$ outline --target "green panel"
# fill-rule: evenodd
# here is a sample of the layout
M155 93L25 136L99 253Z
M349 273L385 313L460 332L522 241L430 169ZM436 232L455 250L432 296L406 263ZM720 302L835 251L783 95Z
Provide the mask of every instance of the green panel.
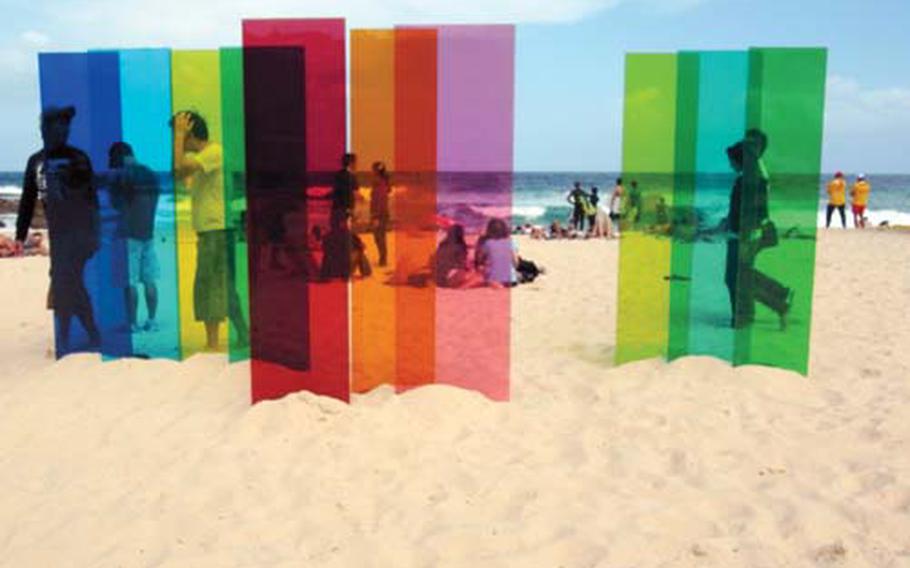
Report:
M731 168L726 149L741 139L745 131L746 103L749 72L748 52L704 52L700 54L697 132L695 208L697 219L697 229L692 245L692 256L689 305L689 354L709 355L733 362L734 331L731 325L731 307L729 291L725 282L725 270L728 242L733 240L725 227L731 192L737 176Z
M742 315L736 341L735 363L765 364L807 374L814 271L815 247L826 69L826 49L751 49L747 122L748 130L763 132L767 139L767 149L761 153L760 136L747 134L743 174L743 204L740 221L739 270L736 298L738 315ZM770 236L768 220L774 225L777 243ZM754 147L758 160L750 156L749 147ZM763 240L759 226L765 227Z
M246 192L245 181L246 171L244 98L243 93L243 48L222 48L220 52L223 137L224 141L225 191L226 224L232 236L228 241L228 256L234 261L231 273L231 284L238 294L240 318L231 318L228 328L229 358L231 362L249 359L248 325L249 321L249 289L247 243L244 219L246 211Z
M669 287L671 243L666 231L673 195L673 175L676 157L675 152L677 82L677 56L673 54L630 54L626 57L623 144L623 178L629 188L634 180L640 187L640 201L631 203L627 193L624 206L625 216L622 222L622 239L620 249L616 360L618 364L641 359L665 356L667 351L669 312Z
M694 52L680 52L678 57L675 161L674 181L670 235L672 239L671 260L671 275L669 281L669 331L667 356L670 360L689 354L689 335L691 279L693 254L693 242L697 225L695 210L697 163L696 165L699 88L699 54Z

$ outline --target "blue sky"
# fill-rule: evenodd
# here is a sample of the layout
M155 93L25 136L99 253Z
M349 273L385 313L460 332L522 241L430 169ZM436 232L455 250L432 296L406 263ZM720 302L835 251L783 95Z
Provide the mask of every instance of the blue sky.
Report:
M512 22L518 25L516 85L516 170L616 170L620 164L623 56L627 51L674 51L682 49L742 49L752 46L824 46L829 48L824 170L910 173L907 148L910 137L910 0L899 0L561 0L463 0L457 3L428 0L223 0L219 2L172 0L70 0L42 1L0 0L5 19L0 36L0 123L0 170L19 170L38 143L37 51L160 46L204 48L239 44L241 17L345 16L351 27L383 27L398 23Z

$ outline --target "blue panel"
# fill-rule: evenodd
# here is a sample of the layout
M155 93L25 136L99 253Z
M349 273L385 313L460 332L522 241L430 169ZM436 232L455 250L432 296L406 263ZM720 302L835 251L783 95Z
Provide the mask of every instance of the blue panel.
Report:
M121 357L132 355L132 344L124 291L127 279L127 253L125 236L123 230L124 219L120 210L114 207L112 179L113 172L109 166L109 150L114 143L121 141L120 83L119 76L119 56L118 52L90 52L88 56L90 121L91 131L87 151L95 169L100 211L100 247L88 264L86 270L86 279L93 302L102 339L102 354L106 357Z
M73 229L74 224L49 222L49 230L51 238L51 273L56 273L52 290L55 319L56 352L58 357L74 352L98 351L100 346L90 341L86 328L92 326L94 306L90 293L85 301L87 285L97 281L84 259L90 258L92 247L84 244L97 236L85 231L83 222L77 223L80 229ZM54 106L74 106L76 113L70 124L68 145L84 152L90 150L92 121L88 56L83 53L55 53L39 55L39 71L42 109ZM82 217L92 213L90 202L94 200L93 189L83 183L77 194ZM57 201L58 205L49 205L59 212L74 210L65 197ZM68 152L70 158L61 158L62 167L72 167L74 152ZM78 304L78 310L72 307Z
M170 52L166 49L141 49L120 51L120 74L122 137L132 148L138 175L129 177L135 182L128 189L140 198L132 202L134 207L153 206L154 214L152 235L149 243L134 242L130 251L130 274L136 295L136 326L131 337L135 355L176 359L180 357L180 325L179 318L174 187L172 175L172 137L168 123L172 114Z

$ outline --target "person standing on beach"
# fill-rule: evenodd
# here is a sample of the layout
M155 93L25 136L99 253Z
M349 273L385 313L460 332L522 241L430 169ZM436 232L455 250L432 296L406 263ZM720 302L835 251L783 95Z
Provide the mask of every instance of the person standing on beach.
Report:
M865 174L860 173L857 177L856 181L851 190L852 208L854 226L860 228L866 228L866 223L865 213L867 206L871 187L867 180Z
M826 228L830 227L833 210L838 209L843 228L846 228L845 208L846 198L846 183L843 178L843 173L838 170L832 180L827 184L827 191L829 198L826 213Z
M573 208L571 223L574 230L583 230L585 217L585 203L587 202L588 196L581 187L581 183L576 181L573 188L567 196L567 201Z
M131 332L158 330L156 316L158 300L157 280L160 272L153 241L155 218L160 192L158 181L154 172L136 160L132 147L124 142L116 142L109 148L109 165L113 173L111 186L112 204L122 214L124 234L127 240L128 270L128 283L125 293L125 298ZM138 300L137 288L139 283L143 283L148 320L140 327L137 322Z
M386 236L390 220L389 207L389 197L391 190L390 177L383 162L377 160L372 166L374 177L371 190L370 205L370 215L374 238L379 255L378 266L383 267L387 266L387 247Z
M50 270L51 285L49 302L53 307L58 327L58 355L64 355L70 351L70 329L72 317L76 316L89 337L89 349L100 349L101 337L95 321L90 297L84 283L84 267L98 249L100 228L99 207L90 159L84 152L68 144L71 122L76 113L74 106L45 108L41 115L42 150L29 157L24 175L23 190L18 212L15 250L16 254L22 254L37 200L41 201L45 211L51 243Z
M197 234L197 259L193 298L195 319L203 323L206 331L206 350L217 351L220 324L228 317L238 332L238 345L248 344L248 330L241 311L239 298L234 285L233 253L233 232L227 229L224 208L223 147L210 139L207 124L202 116L192 111L184 111L176 114L173 120L174 136L174 175L190 191L193 228Z
M618 238L620 237L620 221L622 214L622 204L624 193L623 181L622 178L617 178L610 200L610 216L611 224L610 229L611 233L607 236Z
M342 167L336 174L334 179L331 197L332 201L331 213L333 217L345 218L353 215L354 195L357 190L358 185L355 173L357 161L355 153L345 153L342 157L341 163Z
M594 232L595 228L596 217L599 200L598 188L596 186L591 188L591 192L588 198L588 202L590 206L588 209L588 215L589 231Z

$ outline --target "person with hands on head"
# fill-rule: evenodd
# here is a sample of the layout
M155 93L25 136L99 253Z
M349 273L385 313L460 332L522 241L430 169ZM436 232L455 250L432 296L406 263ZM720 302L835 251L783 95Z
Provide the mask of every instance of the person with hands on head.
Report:
M195 111L180 111L171 119L174 131L174 175L190 193L192 226L197 235L197 258L193 297L194 319L203 323L206 331L206 350L217 351L220 324L228 317L238 333L237 344L244 346L248 344L248 329L240 307L240 301L234 283L233 254L227 253L234 248L234 232L228 229L224 210L223 147L210 139L206 120Z

